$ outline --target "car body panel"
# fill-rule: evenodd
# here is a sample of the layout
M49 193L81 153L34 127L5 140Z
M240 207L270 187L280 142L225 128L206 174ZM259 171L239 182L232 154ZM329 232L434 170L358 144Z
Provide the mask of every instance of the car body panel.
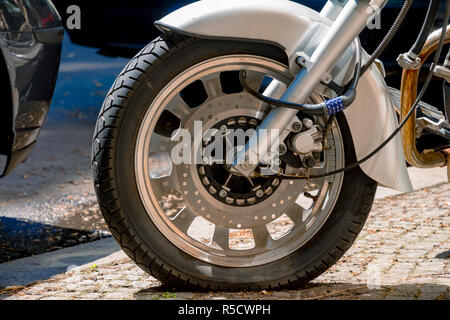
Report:
M2 55L2 62L6 68L9 78L10 94L9 103L1 106L3 117L0 130L2 141L1 153L8 157L7 163L2 174L4 176L11 172L15 167L26 159L37 140L41 128L48 112L58 72L63 32L61 19L50 1L45 0L27 1L10 1L0 2L0 48Z
M25 32L32 32L33 30L45 28L60 27L62 24L59 14L51 1L47 0L17 1L18 0L4 0L0 2L0 31L11 31L24 33Z
M156 23L163 30L169 29L173 31L200 38L235 39L272 43L276 43L283 48L290 59L298 52L311 52L313 48L319 44L331 22L314 10L290 1L282 0L229 0L225 2L219 2L211 0L205 0L191 4L176 11L163 18ZM358 97L345 114L353 137L356 155L359 160L365 157L388 138L398 125L393 102L381 72L374 65L368 74L363 76L358 87ZM404 192L412 192L412 185L408 175L401 140L398 135L390 144L361 166L364 172L370 177L384 186ZM339 62L337 74L347 74L349 70L339 68ZM348 56L342 58L341 65L345 65Z

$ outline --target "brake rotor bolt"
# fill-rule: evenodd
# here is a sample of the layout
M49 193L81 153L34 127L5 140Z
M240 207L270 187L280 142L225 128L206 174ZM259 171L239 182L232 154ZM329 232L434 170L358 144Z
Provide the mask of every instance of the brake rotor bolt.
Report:
M204 177L202 181L204 183L202 184L209 185L210 183L210 179L209 181L208 177Z
M257 190L256 192L256 196L260 198L264 196L264 194L263 190L259 189L261 190Z
M209 191L211 194L215 194L217 192L216 187L215 189L212 185L209 189Z
M223 190L222 189L219 193L219 196L223 198L225 198L227 195L227 191Z
M292 129L295 132L300 132L303 128L303 124L300 122L295 122L294 124L293 122Z

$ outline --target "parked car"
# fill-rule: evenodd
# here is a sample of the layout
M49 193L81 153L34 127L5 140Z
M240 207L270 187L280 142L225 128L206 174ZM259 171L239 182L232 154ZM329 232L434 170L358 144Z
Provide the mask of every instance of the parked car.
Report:
M0 5L0 79L2 90L2 100L0 122L0 154L7 158L0 170L0 177L7 175L20 163L26 160L37 140L40 129L44 122L49 108L54 89L58 71L61 51L61 43L64 33L60 16L50 0L43 0L24 1L19 0L2 0Z

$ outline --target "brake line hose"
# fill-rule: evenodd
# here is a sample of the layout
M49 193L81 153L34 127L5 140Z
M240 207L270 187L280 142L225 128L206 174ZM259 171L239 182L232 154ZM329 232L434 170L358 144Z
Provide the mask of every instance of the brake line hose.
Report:
M251 88L246 81L246 70L241 70L239 74L240 85L250 94L259 100L274 106L288 108L298 110L310 115L325 116L332 116L344 110L344 109L352 104L356 97L356 89L359 82L360 76L362 56L361 48L358 41L356 56L357 56L357 63L356 63L354 76L349 85L349 89L341 96L323 102L319 104L298 104L286 101L276 99L266 96Z
M399 14L385 37L369 59L363 66L361 71L361 75L365 74L365 73L370 67L381 55L386 49L391 42L398 31L411 7L414 0L406 0ZM432 0L439 2L441 0Z

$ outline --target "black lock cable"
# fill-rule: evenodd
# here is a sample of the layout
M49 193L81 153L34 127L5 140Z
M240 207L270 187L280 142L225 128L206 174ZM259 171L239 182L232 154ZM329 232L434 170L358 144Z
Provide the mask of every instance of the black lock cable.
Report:
M390 137L372 152L362 159L344 168L323 174L302 176L294 175L276 174L280 179L289 180L301 180L321 178L331 176L354 169L372 158L394 139L403 128L415 112L425 93L426 92L431 81L440 58L444 44L447 27L450 16L450 0L446 0L446 7L441 34L439 42L432 65L424 84L416 100L405 118L397 129L392 133Z
M395 35L398 31L411 7L413 0L406 0L399 14L385 37L375 51L363 66L360 45L357 45L357 58L356 69L354 73L354 77L346 87L348 88L345 93L335 98L326 101L320 104L299 104L268 97L252 89L246 82L246 71L241 69L239 76L241 86L249 93L258 99L273 106L289 108L298 110L310 115L327 116L331 116L343 111L352 104L356 97L356 87L360 78L380 56L391 42ZM342 92L345 88L335 88L333 83L328 85L332 90ZM440 0L432 0L440 2Z

